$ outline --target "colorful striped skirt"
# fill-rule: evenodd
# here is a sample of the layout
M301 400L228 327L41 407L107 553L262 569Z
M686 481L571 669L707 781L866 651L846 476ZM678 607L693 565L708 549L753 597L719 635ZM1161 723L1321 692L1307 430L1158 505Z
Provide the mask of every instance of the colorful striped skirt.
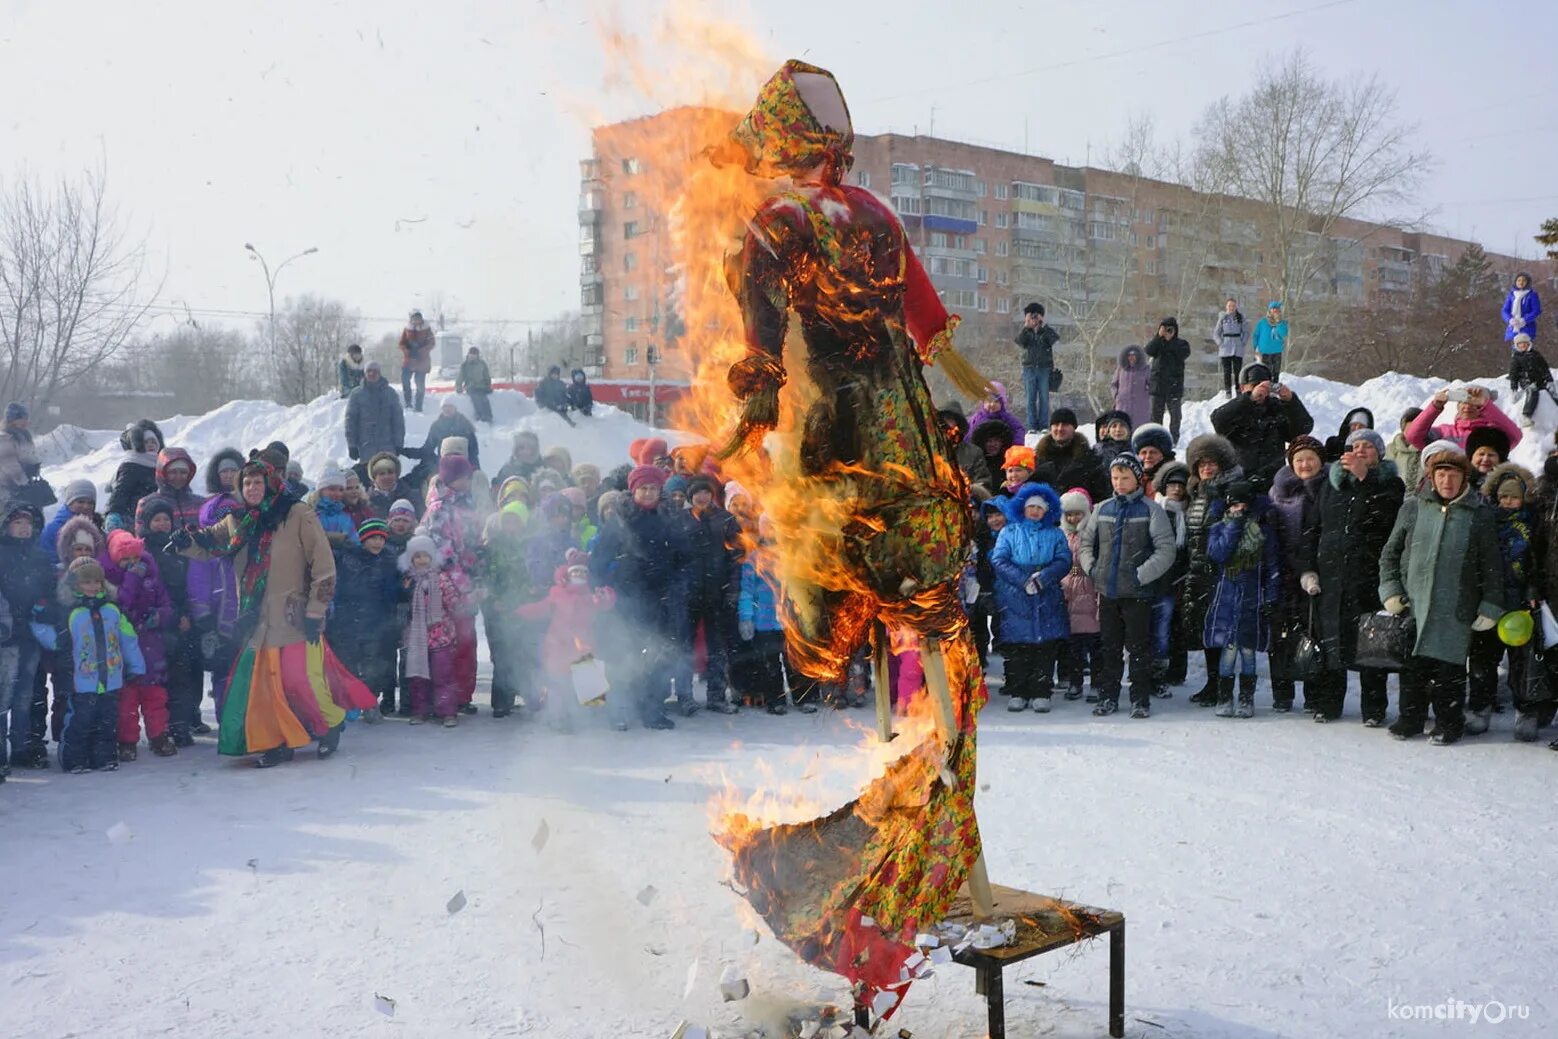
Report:
M348 710L376 708L378 702L364 684L344 668L322 637L317 643L301 641L283 647L245 648L235 663L220 716L219 751L225 755L241 756L260 753L282 746L301 748L343 722Z

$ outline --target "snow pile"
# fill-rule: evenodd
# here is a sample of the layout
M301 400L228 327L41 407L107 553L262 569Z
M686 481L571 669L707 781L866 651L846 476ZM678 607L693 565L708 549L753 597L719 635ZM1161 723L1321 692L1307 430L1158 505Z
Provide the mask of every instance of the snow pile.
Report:
M232 446L245 452L277 439L287 444L311 484L327 467L349 464L344 429L347 402L332 394L291 408L259 400L232 401L204 415L156 419L170 445L187 449L200 467L219 449ZM633 440L653 434L675 439L675 434L660 434L618 408L597 404L591 417L575 416L573 428L552 412L541 412L530 398L517 391L501 390L492 395L494 426L476 425L484 471L494 474L510 452L514 435L522 430L535 431L544 448L563 445L576 463L595 463L605 472L627 461L628 446ZM87 478L106 490L123 456L116 431L86 430L66 425L42 438L45 478L59 488L69 479ZM423 414L406 412L406 445L421 447L444 399L452 399L467 418L475 419L467 399L454 393L428 393ZM197 476L197 487L205 486L202 478Z
M1400 417L1408 407L1423 407L1437 391L1449 385L1476 385L1497 392L1496 406L1518 424L1521 399L1512 398L1506 377L1496 376L1456 382L1389 372L1356 386L1316 376L1284 375L1282 381L1293 390L1314 418L1314 435L1322 440L1335 434L1348 412L1361 406L1374 412L1376 428L1387 441L1400 429ZM1558 406L1544 396L1535 415L1535 429L1523 429L1524 436L1513 452L1510 459L1538 473L1553 442L1552 433L1558 426ZM1227 400L1221 393L1210 400L1186 403L1183 412L1181 444L1202 433L1212 432L1211 414ZM1454 421L1454 403L1447 405L1442 422Z

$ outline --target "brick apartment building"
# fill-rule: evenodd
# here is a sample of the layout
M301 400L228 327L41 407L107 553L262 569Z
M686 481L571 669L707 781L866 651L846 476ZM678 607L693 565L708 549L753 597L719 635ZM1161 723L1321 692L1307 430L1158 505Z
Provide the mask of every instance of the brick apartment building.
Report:
M1071 371L1086 363L1078 325L1112 313L1104 335L1094 334L1101 371L1109 371L1124 344L1146 342L1163 316L1174 313L1197 354L1215 354L1210 334L1215 313L1231 294L1251 320L1265 313L1261 274L1273 272L1261 245L1257 205L1245 199L1204 196L1186 187L1110 170L1062 165L1046 158L928 136L858 135L849 180L891 201L948 308L964 316L958 339L964 348L998 348L1009 342L1029 300L1042 301L1062 338L1060 364ZM605 378L686 380L687 357L675 348L677 318L668 303L670 246L664 215L644 208L643 197L672 197L675 192L637 190L657 174L655 155L694 156L730 124L730 116L692 107L595 129L593 156L581 163L581 297L586 332L576 361ZM1346 306L1402 297L1456 261L1469 242L1346 219L1313 244L1325 257L1310 296ZM1520 269L1532 270L1539 287L1555 283L1550 265L1489 253L1494 268L1507 278ZM1210 388L1216 364L1191 365Z

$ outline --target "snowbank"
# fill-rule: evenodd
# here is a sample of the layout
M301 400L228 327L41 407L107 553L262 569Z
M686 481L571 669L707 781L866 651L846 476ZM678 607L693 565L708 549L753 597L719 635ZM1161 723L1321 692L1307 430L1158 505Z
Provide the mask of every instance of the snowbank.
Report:
M235 447L245 451L278 439L288 444L311 484L328 466L349 464L344 431L345 401L332 394L306 404L286 407L267 401L235 400L207 414L156 419L170 444L186 448L200 466L222 447ZM569 450L575 463L590 462L608 470L626 461L631 441L654 433L675 440L675 434L658 433L618 408L597 404L591 417L574 416L574 428L550 412L540 412L530 398L516 391L500 390L492 395L494 426L477 425L484 470L495 473L511 450L514 435L523 429L536 432L544 448L562 445ZM45 444L44 474L57 488L70 479L87 478L106 490L122 458L117 432L62 427L39 439ZM475 418L465 397L447 393L429 393L423 414L406 413L407 445L420 447L444 400L451 398L468 418Z

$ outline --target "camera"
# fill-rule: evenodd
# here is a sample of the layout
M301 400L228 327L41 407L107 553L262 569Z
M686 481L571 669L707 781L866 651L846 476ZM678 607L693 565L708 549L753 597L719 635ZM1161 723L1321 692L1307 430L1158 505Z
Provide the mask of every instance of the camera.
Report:
M1456 387L1448 390L1446 396L1447 401L1459 403L1468 401L1469 397L1468 390L1480 387ZM1485 400L1489 402L1497 401L1497 389L1488 389L1482 388L1482 394Z

